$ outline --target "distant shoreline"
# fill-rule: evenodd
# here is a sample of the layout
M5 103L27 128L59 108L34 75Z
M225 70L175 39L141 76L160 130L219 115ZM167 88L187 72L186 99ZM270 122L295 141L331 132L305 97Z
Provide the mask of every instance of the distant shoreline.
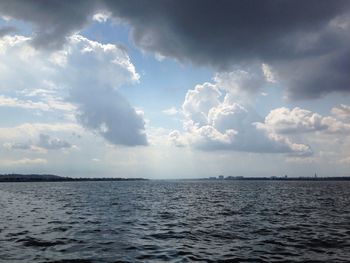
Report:
M69 182L90 181L142 181L147 180L149 179L141 178L110 178L106 177L98 178L87 178L79 177L81 178L64 177L55 175L47 174L0 174L0 182Z
M0 174L0 183L9 182L68 182L109 181L147 181L151 179L139 178L105 177L99 178L95 177L91 178L85 177L76 178L68 177L64 177L56 175L46 174ZM223 181L350 181L350 176L324 177L246 177L238 176L236 177L230 176L223 178L224 177L194 178L188 178L178 179L176 180L197 181L209 181L213 182L218 181L218 182Z
M342 177L340 176L336 176L338 177L241 177L235 178L237 177L219 179L217 178L202 178L198 180L211 181L350 181L350 176L346 176Z

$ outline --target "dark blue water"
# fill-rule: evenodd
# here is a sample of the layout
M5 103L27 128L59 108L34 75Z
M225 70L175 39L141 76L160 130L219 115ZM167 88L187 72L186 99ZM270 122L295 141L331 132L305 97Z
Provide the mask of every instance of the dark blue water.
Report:
M0 183L0 262L190 262L194 261L215 262L350 262L350 182L301 182L253 181L141 181L137 182L69 182L41 183Z

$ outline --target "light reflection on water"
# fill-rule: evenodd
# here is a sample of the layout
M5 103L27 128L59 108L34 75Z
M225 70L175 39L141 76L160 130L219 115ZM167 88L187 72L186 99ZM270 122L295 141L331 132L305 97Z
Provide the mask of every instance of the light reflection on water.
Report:
M301 262L309 260L328 262L350 262L350 182L300 182L252 181L136 181L132 182L65 182L43 183L0 183L0 262L29 262L160 262L167 261L174 262L209 261L246 262Z

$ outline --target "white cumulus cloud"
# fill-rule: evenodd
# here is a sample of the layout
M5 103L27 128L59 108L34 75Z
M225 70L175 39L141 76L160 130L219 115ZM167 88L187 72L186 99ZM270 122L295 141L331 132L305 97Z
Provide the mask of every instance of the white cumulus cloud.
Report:
M31 38L20 36L6 36L0 39L0 88L7 92L15 91L30 94L30 90L34 91L41 90L55 91L29 99L22 99L0 96L0 106L17 107L26 109L55 110L67 110L73 112L80 124L89 130L99 134L112 144L132 146L148 144L145 131L145 122L142 115L130 105L126 98L122 96L117 89L126 84L138 82L139 76L126 51L123 47L113 44L103 44L88 39L80 35L72 35L61 50L52 51L35 49L31 45ZM71 114L66 117L72 119Z
M329 133L350 133L350 124L340 121L332 117L328 116L324 117L317 113L315 113L309 110L303 109L296 107L291 110L285 107L281 107L273 110L267 115L263 124L258 124L258 128L263 128L274 132L280 134L289 134L302 133L322 131Z
M334 115L338 118L348 120L350 120L350 106L343 104L341 104L341 105L337 107L333 107L331 111L333 115Z
M264 130L257 128L255 124L264 120L252 108L236 102L232 93L226 90L227 84L223 89L222 86L211 83L203 83L205 84L195 86L193 90L189 90L186 95L183 105L183 112L185 116L184 125L184 132L174 131L169 135L171 140L178 146L183 146L185 141L189 145L195 148L205 150L228 150L248 152L287 153L291 155L303 156L313 154L309 146L292 142L286 137L274 134L270 134Z

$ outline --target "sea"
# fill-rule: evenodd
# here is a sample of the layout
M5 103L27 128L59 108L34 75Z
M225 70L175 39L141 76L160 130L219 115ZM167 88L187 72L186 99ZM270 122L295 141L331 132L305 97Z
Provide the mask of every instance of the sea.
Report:
M100 262L350 262L350 182L332 181L247 181L163 180L144 181L82 182L48 182L0 183L0 262L54 262L58 263L79 262L83 263Z

